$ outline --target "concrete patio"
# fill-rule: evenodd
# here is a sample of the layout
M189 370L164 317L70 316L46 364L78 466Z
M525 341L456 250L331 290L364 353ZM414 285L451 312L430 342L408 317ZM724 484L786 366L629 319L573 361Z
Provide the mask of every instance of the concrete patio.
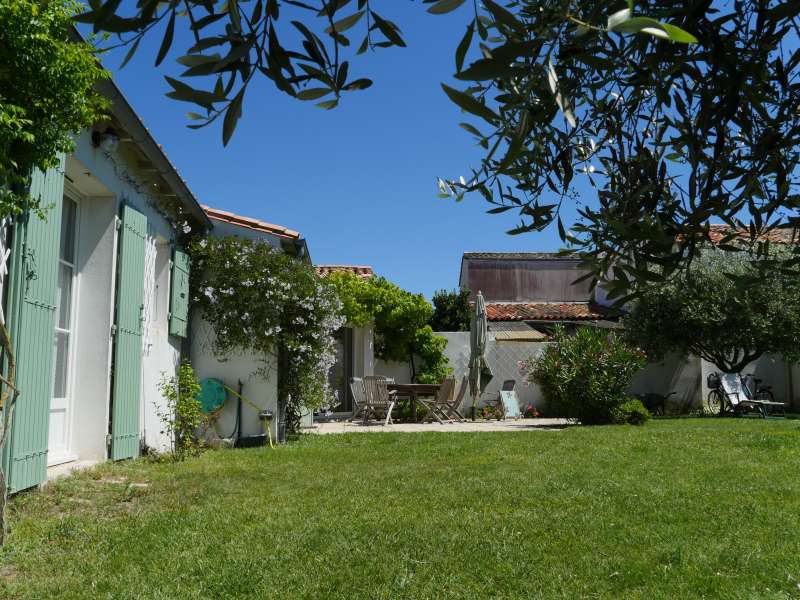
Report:
M320 435L359 432L376 432L380 433L403 432L488 432L535 431L557 431L568 425L567 419L554 419L538 418L536 419L509 419L502 421L477 421L438 423L401 423L386 425L374 422L365 425L346 421L334 421L315 423L313 427L303 432Z

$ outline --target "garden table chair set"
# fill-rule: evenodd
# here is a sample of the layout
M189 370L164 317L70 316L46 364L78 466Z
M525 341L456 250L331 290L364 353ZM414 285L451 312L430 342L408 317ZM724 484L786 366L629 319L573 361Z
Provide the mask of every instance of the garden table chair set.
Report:
M455 378L447 377L441 384L397 384L390 378L382 376L366 376L362 378L351 378L350 383L353 400L353 421L360 421L365 425L371 420L377 420L387 425L392 423L392 411L398 401L408 400L411 404L412 420L416 422L416 410L418 401L428 409L426 420L431 421L435 420L441 423L465 420L463 415L458 411L468 388L467 378L463 379L457 394L455 392Z

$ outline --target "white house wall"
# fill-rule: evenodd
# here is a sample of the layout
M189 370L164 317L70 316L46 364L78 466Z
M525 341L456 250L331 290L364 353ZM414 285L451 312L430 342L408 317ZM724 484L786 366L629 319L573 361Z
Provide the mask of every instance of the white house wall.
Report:
M219 360L212 351L212 346L215 336L212 326L196 313L192 317L191 361L198 379L215 378L223 381L225 385L234 390L238 390L238 382L243 381L242 396L257 406L258 410L246 403L242 403L241 435L246 436L262 433L262 424L258 416L260 410L270 410L277 416L277 359L268 356L266 366L267 376L255 375L256 371L265 365L250 354L232 354L225 360ZM215 427L210 428L208 438L212 440L216 437L227 438L234 432L236 415L236 398L230 393L228 399L215 422ZM276 419L272 419L272 437L276 435Z
M373 375L375 367L374 348L373 331L372 327L353 328L353 377L360 377Z
M214 220L213 223L214 225L212 235L216 237L236 236L237 237L265 242L277 249L281 249L281 240L278 236L225 222Z
M672 353L662 361L649 364L635 376L630 387L630 393L641 394L653 393L663 395L675 392L667 401L667 410L675 410L693 408L698 408L702 405L703 391L706 373L702 371L701 362L697 357L682 357Z
M126 202L147 217L148 223L143 340L142 394L140 427L142 436L150 446L165 448L165 441L161 436L154 403L161 399L157 386L163 372L174 374L180 357L180 339L168 336L167 327L170 243L174 236L172 225L152 206L144 185L145 175L139 171L134 157L126 155L124 144L111 153L92 146L90 133L86 131L78 137L76 151L67 158L67 192L72 191L79 203L76 294L74 298L76 317L71 374L71 452L80 463L104 460L107 456L106 435L108 431L110 399L110 379L117 237L116 220L121 202Z

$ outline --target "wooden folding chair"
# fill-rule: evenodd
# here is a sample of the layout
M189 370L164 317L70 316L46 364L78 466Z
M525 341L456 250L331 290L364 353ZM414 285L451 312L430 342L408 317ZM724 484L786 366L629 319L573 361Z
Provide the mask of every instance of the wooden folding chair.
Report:
M395 404L394 393L388 391L387 384L389 380L385 376L364 376L363 381L364 396L365 396L363 415L363 423L366 424L371 416L384 421L384 425L392 424L391 412Z
M353 413L350 419L353 422L361 416L365 408L366 402L363 380L357 377L352 377L350 380L350 386L353 405Z
M469 386L469 382L467 377L463 377L457 394L450 401L443 404L441 408L445 415L450 419L454 418L459 421L463 421L467 420L459 410Z
M453 420L448 416L448 406L453 400L453 394L455 386L455 379L452 377L447 377L441 383L436 396L432 399L420 399L419 402L423 404L429 410L425 420L432 421L434 417L440 423L444 423L445 420L449 421Z

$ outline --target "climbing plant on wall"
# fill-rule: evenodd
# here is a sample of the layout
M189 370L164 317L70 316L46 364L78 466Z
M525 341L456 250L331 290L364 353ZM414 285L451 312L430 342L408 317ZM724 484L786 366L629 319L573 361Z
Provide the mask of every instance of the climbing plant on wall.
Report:
M349 324L357 327L373 323L375 336L375 354L378 358L389 361L408 362L413 380L422 383L438 382L450 372L445 354L446 340L436 335L428 323L433 312L431 304L420 294L413 294L382 277L363 278L348 272L335 272L328 276L340 299L344 316ZM417 365L417 357L422 364Z
M256 374L265 377L277 376L279 400L286 408L288 431L297 431L302 408L316 409L327 400L327 375L335 360L333 333L342 326L341 305L333 288L319 277L312 267L274 248L267 242L228 237L196 240L188 246L193 263L191 288L193 302L215 333L211 344L213 353L223 359L235 353L245 352L254 354L261 362ZM279 366L276 374L271 370L277 359Z
M27 202L36 203L37 199L28 197L27 190L32 169L37 168L44 171L59 164L58 155L74 148L74 134L92 125L98 118L106 103L94 89L95 83L107 75L95 58L93 45L75 40L71 33L72 17L82 5L72 1L42 2L27 0L1 0L0 5L0 216L19 214Z

